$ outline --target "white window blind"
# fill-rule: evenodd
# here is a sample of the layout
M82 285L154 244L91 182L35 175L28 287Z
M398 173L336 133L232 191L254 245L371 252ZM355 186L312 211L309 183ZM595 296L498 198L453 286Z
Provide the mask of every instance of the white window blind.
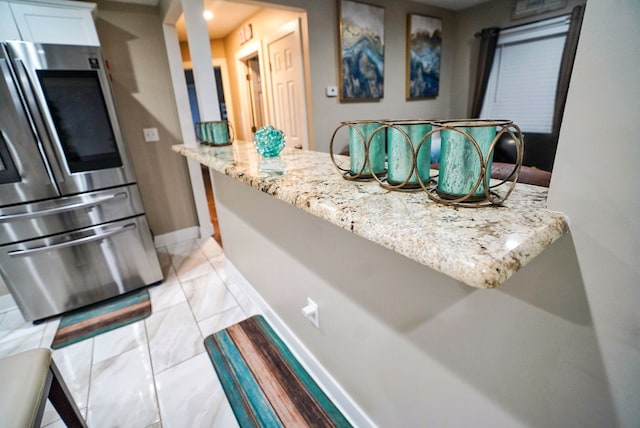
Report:
M512 119L524 132L541 133L551 133L556 91L560 66L567 32L569 27L569 18L565 16L504 30L500 33L480 118Z

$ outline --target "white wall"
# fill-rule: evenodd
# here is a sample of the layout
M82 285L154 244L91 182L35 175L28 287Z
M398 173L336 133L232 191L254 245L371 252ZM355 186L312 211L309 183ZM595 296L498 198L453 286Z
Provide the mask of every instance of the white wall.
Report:
M561 132L548 201L549 207L568 215L586 294L591 311L607 382L616 408L619 426L640 426L640 192L637 187L640 182L640 150L638 126L640 115L640 82L637 77L640 66L640 2L633 0L610 2L588 0Z

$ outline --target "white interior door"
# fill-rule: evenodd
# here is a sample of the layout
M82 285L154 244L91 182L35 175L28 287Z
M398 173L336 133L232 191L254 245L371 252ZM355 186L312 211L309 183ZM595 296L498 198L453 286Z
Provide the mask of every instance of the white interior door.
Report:
M284 131L287 147L308 149L307 124L303 61L299 27L297 20L295 26L287 26L290 30L266 42L267 46L269 62L273 121L276 127Z

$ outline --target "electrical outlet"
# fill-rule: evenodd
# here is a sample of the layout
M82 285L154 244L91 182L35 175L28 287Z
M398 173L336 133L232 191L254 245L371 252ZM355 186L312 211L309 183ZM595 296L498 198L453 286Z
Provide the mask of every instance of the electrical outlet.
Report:
M143 128L143 131L145 142L155 142L159 141L159 137L158 130L157 128Z
M319 328L319 310L318 306L312 299L308 297L307 300L307 306L303 307L301 311L303 316L309 320L316 328Z

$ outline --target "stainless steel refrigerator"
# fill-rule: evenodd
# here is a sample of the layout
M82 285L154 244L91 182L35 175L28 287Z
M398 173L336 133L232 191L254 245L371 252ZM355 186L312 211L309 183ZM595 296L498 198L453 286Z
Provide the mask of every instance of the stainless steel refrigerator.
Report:
M35 321L116 296L161 281L162 275L133 171L120 128L111 90L110 77L98 47L36 44L10 41L0 45L0 273L26 321Z

